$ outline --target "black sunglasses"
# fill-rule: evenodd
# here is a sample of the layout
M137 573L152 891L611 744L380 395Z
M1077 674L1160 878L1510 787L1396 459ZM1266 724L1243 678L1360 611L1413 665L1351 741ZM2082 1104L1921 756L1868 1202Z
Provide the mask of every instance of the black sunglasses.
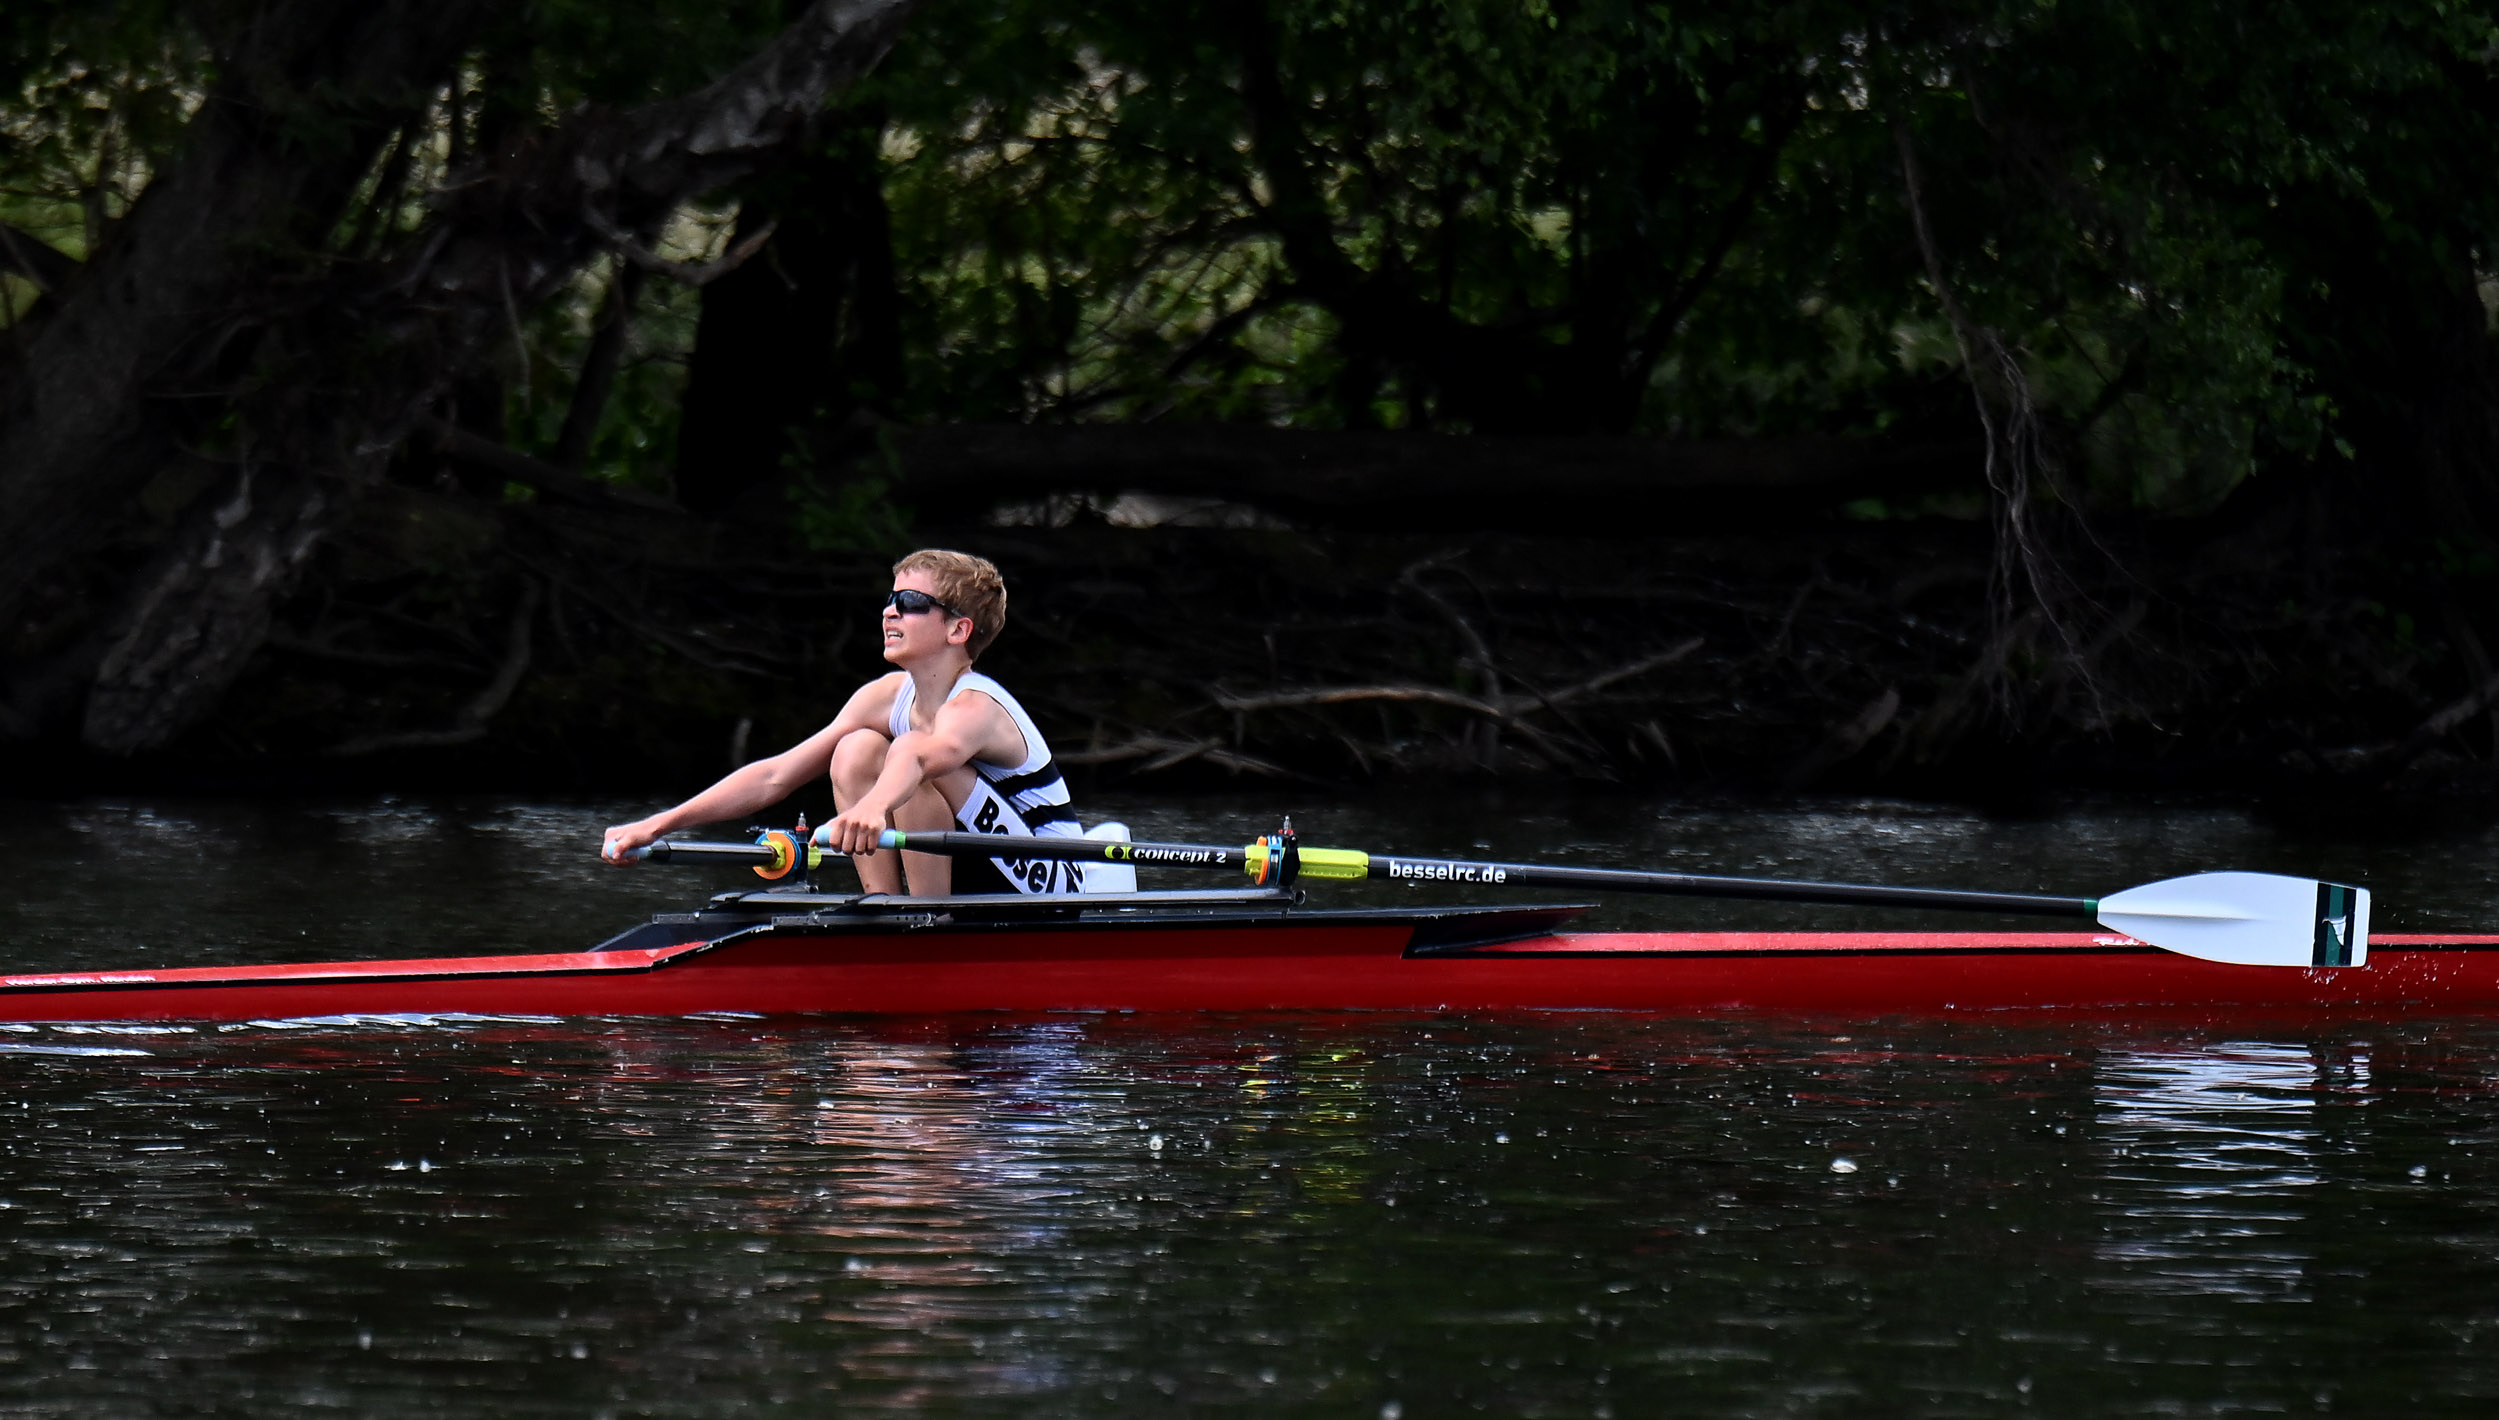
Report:
M883 605L893 608L906 615L923 613L932 610L942 610L951 618L965 615L927 593L912 589L901 589L890 592Z

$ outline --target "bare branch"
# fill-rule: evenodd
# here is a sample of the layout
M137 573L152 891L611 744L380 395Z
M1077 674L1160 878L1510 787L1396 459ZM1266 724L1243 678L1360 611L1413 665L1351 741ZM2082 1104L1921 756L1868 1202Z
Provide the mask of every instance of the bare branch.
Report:
M1902 699L1897 686L1887 688L1847 721L1833 729L1820 744L1790 769L1785 781L1789 787L1799 789L1808 787L1830 769L1855 755L1895 720Z
M701 90L635 110L616 121L591 124L568 156L576 192L608 222L627 231L645 230L689 196L740 178L809 135L828 95L862 76L889 48L914 0L821 0L745 63Z
M2054 487L2042 455L2043 433L2035 393L2017 357L1996 329L1976 321L1960 299L1928 220L1922 171L1907 122L1895 119L1893 131L1902 167L1904 192L1914 235L1932 286L1948 317L1986 437L1985 473L1994 498L1998 546L1991 586L1993 618L2001 628L2014 620L2017 576L2028 593L2026 597L2072 660L2081 658L2079 638L2057 608L2075 591L2071 578L2042 539L2033 519L2034 480ZM2098 700L2098 683L2086 665L2082 669L2085 688Z
M1372 701L1428 703L1446 705L1498 721L1509 722L1513 714L1501 706L1445 688L1420 685L1373 685L1328 687L1251 696L1236 696L1217 690L1212 699L1219 708L1238 713Z
M637 269L692 286L703 286L736 269L764 246L778 229L778 219L769 221L753 234L735 243L721 256L706 263L679 262L658 255L594 209L585 207L583 214L586 222L616 247L619 253Z
M422 670L466 672L474 668L470 665L441 656L368 651L333 645L326 641L301 636L282 630L273 630L264 642L271 650L342 664L387 670Z
M11 224L0 222L0 272L16 274L30 281L46 295L55 295L83 265L78 260Z
M682 512L674 503L646 492L594 482L578 473L512 449L496 441L429 415L418 420L416 430L443 454L475 464L557 499L590 506L627 506L672 513Z
M2473 718L2499 706L2499 673L2483 680L2463 696L2438 709L2401 740L2376 747L2364 756L2361 766L2364 771L2379 778L2392 777Z
M1588 680L1541 697L1548 705L1558 706L1681 660L1703 646L1704 638L1694 636L1666 650L1605 672Z
M1122 744L1055 754L1058 762L1070 765L1101 765L1145 759L1135 772L1154 772L1196 759L1235 773L1250 773L1268 777L1305 778L1271 762L1231 750L1212 740L1184 740L1154 735L1142 735Z
M326 751L332 757L352 757L390 749L446 747L469 743L484 738L489 721L507 705L526 672L531 659L532 628L542 593L536 580L528 580L512 615L504 654L493 679L459 711L452 725L442 730L374 734L350 739Z

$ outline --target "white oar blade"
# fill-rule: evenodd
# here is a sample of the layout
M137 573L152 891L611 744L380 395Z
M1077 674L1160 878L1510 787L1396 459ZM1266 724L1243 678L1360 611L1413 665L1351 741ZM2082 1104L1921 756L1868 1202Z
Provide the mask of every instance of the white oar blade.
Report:
M2248 872L2211 872L2134 887L2099 900L2097 920L2110 929L2181 954L2229 964L2313 967L2358 967L2366 964L2369 899L2368 890L2314 880Z

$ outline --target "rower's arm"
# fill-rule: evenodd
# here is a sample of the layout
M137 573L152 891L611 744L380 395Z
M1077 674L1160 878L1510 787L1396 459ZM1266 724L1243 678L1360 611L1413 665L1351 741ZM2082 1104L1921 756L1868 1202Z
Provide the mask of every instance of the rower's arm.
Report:
M944 715L930 731L910 731L893 741L875 785L856 805L857 812L880 819L916 794L924 784L963 766L975 757L978 745L958 734L950 734Z
M878 833L891 826L890 815L931 781L959 769L977 757L1016 763L1023 757L1023 736L1003 710L985 695L967 694L951 700L939 709L928 731L911 730L893 741L877 781L869 791L827 825L832 846L860 857L875 852Z
M827 773L836 744L858 728L883 728L893 693L890 675L861 688L830 725L782 753L744 765L680 804L642 820L610 829L605 836L604 855L615 861L673 831L693 825L741 818L773 805Z
M704 790L672 808L643 821L655 837L691 825L723 821L752 814L789 796L815 777L804 768L818 735L781 754L740 767ZM814 757L819 764L829 763L830 747Z

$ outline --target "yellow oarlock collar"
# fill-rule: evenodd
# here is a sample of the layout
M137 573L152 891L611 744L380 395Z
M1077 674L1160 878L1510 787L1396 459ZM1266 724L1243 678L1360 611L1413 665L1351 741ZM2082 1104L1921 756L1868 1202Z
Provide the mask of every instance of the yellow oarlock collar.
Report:
M1369 876L1369 854L1356 850L1302 847L1296 853L1299 876L1324 880L1360 880ZM1245 872L1255 883L1264 884L1273 881L1281 867L1279 849L1271 839L1263 837L1245 849Z

